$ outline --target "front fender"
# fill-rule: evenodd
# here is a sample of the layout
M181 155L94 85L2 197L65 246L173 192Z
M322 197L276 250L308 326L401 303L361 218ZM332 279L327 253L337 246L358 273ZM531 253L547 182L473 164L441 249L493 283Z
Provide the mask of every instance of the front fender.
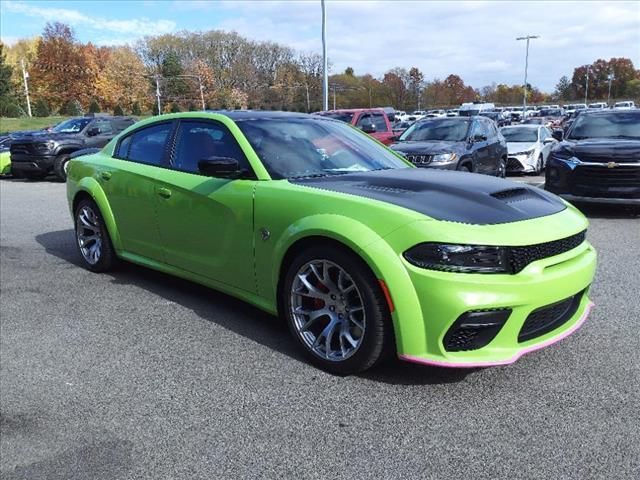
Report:
M384 281L388 288L394 307L392 318L397 346L400 351L405 351L409 343L419 345L424 344L424 328L414 328L414 325L423 325L420 304L416 291L398 253L379 235L367 226L350 218L332 214L319 214L301 219L285 230L277 241L274 248L274 262L272 272L272 285L271 292L275 301L283 261L287 253L297 242L309 237L324 237L340 242L355 252L371 269L377 278Z
M113 214L110 206L102 187L94 177L83 177L76 185L76 191L70 204L73 205L73 201L81 191L89 194L98 206L103 218L114 248L117 251L122 250L122 244Z

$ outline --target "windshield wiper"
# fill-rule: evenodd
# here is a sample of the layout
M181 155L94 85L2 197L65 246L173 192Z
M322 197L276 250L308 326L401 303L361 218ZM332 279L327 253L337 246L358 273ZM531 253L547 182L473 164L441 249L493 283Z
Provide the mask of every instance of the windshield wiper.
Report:
M626 135L614 135L607 138L616 138L629 139L640 140L640 137L636 136Z

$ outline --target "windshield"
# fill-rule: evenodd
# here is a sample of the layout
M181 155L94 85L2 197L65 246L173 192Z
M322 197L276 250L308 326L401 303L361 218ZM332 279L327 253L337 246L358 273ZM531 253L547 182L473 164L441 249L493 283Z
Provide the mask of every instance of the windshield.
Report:
M447 141L458 142L466 140L467 136L469 122L451 119L445 119L441 120L425 121L416 123L409 128L400 138L401 141Z
M58 133L77 133L81 131L91 122L91 118L82 118L78 119L71 119L63 122L53 127L51 131Z
M528 142L526 143L535 142L538 140L538 128L514 127L500 129L501 133L507 142Z
M640 139L640 114L633 112L619 112L613 113L607 114L599 114L595 115L583 114L577 117L568 133L567 138L577 140L589 138L621 138Z
M366 135L343 123L319 118L288 119L244 120L237 123L269 173L274 179L322 176L387 169L411 168L394 154Z
M330 118L342 121L350 124L353 118L354 114L349 112L322 112L324 113L319 113L319 115Z

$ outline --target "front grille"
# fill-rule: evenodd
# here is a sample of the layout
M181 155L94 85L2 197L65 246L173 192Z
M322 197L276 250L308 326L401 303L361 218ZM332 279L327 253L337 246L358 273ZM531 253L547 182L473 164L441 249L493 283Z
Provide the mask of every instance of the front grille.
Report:
M613 168L608 168L605 163L603 166L580 165L574 171L572 178L572 194L580 196L624 198L632 198L637 197L640 189L640 167L634 166L617 166Z
M10 150L11 154L29 154L30 150L28 144L15 144L15 143L11 145Z
M448 338L445 346L447 351L466 351L475 349L474 344L476 338L480 332L480 330L476 328L457 328Z
M586 229L578 234L562 239L544 243L527 246L509 248L509 261L512 273L518 273L531 263L535 261L561 254L571 250L584 242L586 237Z
M518 338L518 342L524 342L543 335L559 327L571 318L576 312L585 291L582 291L573 296L556 303L542 307L533 311L526 319L519 333Z
M425 165L430 163L432 159L432 155L420 154L408 154L406 157L409 161L416 165Z
M522 165L517 159L512 157L508 157L506 166L507 170L512 171L519 171L523 170L523 166Z

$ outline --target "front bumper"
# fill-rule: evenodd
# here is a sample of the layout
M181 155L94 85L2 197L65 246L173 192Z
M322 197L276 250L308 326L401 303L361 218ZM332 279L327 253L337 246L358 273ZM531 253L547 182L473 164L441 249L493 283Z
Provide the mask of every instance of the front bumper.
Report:
M425 334L426 344L423 352L404 352L399 355L401 359L425 364L449 367L472 367L511 364L526 353L543 348L564 338L579 328L586 318L592 306L588 296L588 289L595 274L596 252L587 241L578 247L561 255L534 262L517 275L488 275L433 272L406 264L420 300L426 330ZM447 351L444 342L445 336L457 319L467 311L511 309L509 317L493 339L485 346L476 350L460 351ZM528 317L535 311L572 297L583 291L576 312L551 331L523 342L518 342L518 337Z
M535 172L535 165L533 160L530 159L531 155L523 154L509 154L507 160L507 172Z
M542 348L567 336L579 327L590 310L589 289L594 277L596 268L596 251L586 240L575 247L555 255L551 249L548 257L537 260L532 256L527 266L515 274L480 274L437 271L417 267L408 262L401 253L394 261L401 261L401 268L392 272L382 267L378 273L388 286L395 310L392 314L398 356L404 360L433 365L467 368L512 363L526 353ZM403 252L421 242L461 243L459 238L472 245L501 245L520 246L537 245L571 237L587 228L587 220L573 207L568 205L566 210L556 214L513 223L490 225L472 225L430 221L418 221L395 231L382 240L395 252ZM505 311L509 311L508 317L486 343L475 344L470 348L452 348L451 334L462 319L468 318L470 312ZM554 318L534 335L524 335L535 313L577 296L579 301L561 318ZM377 244L367 248L378 250ZM391 262L388 256L382 260Z
M11 164L13 173L19 173L23 172L28 173L40 173L44 174L52 172L56 155L21 155L11 154Z
M419 168L431 168L447 170L457 170L458 162L457 160L452 162L442 162L426 164L418 164L414 163L415 166Z
M548 163L544 188L570 201L598 203L639 205L640 201L640 163L605 163L579 162L552 158Z

